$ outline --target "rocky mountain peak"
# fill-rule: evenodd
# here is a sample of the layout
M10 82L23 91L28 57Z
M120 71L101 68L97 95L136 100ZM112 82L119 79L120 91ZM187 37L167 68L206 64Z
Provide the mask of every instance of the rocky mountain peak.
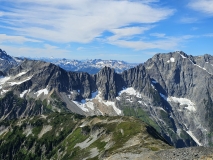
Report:
M8 61L15 62L15 60L9 55L4 51L1 49L0 50L0 58Z
M0 71L4 72L8 70L12 67L17 66L18 64L14 58L9 55L4 51L1 49L0 50Z

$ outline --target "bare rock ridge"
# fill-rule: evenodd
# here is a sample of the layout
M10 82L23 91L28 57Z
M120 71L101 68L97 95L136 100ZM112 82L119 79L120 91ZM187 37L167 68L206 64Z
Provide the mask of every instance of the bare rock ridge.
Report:
M1 99L1 102L5 104L1 113L1 118L6 119L22 117L26 116L30 113L35 114L41 114L45 112L56 111L60 112L64 110L69 111L88 116L95 115L108 115L112 116L119 115L134 116L155 127L167 141L177 147L196 146L208 146L212 144L213 118L213 60L211 55L197 56L190 56L181 51L164 54L157 54L146 62L119 74L109 67L105 67L96 74L92 75L81 72L68 72L61 68L51 63L33 60L24 60L13 67L2 69L2 75L0 79L0 93L2 98L6 96L6 99ZM11 90L16 96L15 103L10 103L10 106L5 105L8 100ZM19 109L21 99L26 100L24 109ZM33 98L36 102L32 101Z
M10 68L18 65L18 63L14 58L10 56L4 51L0 49L0 71L5 71L10 69Z

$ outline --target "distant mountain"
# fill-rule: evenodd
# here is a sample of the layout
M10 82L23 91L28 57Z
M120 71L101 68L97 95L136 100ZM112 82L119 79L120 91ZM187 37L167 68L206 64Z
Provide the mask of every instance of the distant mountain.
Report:
M120 73L126 70L134 67L138 64L134 63L128 63L123 61L115 60L100 60L102 59L86 60L81 61L79 60L73 60L62 58L64 59L52 58L37 58L34 60L39 60L52 63L59 66L64 69L68 71L86 72L90 74L95 74L100 71L100 70L106 66L107 67L114 68L117 73Z

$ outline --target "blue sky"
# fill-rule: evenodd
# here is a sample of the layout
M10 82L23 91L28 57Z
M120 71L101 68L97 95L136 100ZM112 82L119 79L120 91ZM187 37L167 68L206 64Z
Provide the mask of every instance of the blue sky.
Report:
M4 50L9 54L15 56L40 57L58 57L72 59L115 59L138 63L143 62L157 53L164 53L181 50L188 54L195 55L209 54L213 55L213 0L118 0L38 0L34 1L30 0L0 0L0 48Z

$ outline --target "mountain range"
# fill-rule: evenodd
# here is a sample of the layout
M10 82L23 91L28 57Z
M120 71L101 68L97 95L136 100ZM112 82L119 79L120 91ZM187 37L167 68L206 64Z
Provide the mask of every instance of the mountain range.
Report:
M86 60L72 60L64 58L55 58L51 57L53 58L36 58L32 59L32 58L29 59L43 61L52 63L68 71L85 72L89 73L90 74L95 74L99 72L102 68L106 66L114 69L118 73L124 72L123 71L134 67L138 64L136 63L128 63L123 61L115 60L104 60L100 59Z
M48 62L34 60L14 58L6 58L6 53L1 50L2 63L8 64L8 66L0 68L1 72L0 85L0 104L1 108L0 113L0 117L2 121L10 120L16 118L20 119L38 115L48 114L54 112L59 112L63 113L71 112L86 116L102 116L106 117L127 116L132 116L143 121L161 135L162 138L169 144L178 148L196 146L212 146L213 130L213 86L213 58L211 55L195 56L188 55L181 51L172 52L164 54L157 54L142 64L126 70L121 73L117 73L114 68L104 67L96 74L91 74L84 72L77 72L67 71L56 65ZM10 59L14 64L10 63Z

